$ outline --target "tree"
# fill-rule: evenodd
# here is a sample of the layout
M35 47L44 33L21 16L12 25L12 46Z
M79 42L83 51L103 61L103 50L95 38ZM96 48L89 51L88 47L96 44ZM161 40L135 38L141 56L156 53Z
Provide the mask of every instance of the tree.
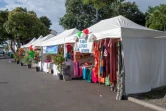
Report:
M161 4L160 6L150 7L149 8L146 13L146 26L153 29L164 31L166 30L166 4Z
M44 25L48 28L50 28L50 25L52 25L51 21L50 20L50 19L45 16L41 16L40 19L43 24L46 24Z
M9 35L3 27L4 23L8 20L8 10L4 10L6 11L1 11L0 14L0 43L2 43L7 40L7 39L9 36Z
M98 10L103 8L109 5L118 1L118 0L84 0L82 1L86 4L93 4L96 9L98 9ZM124 0L119 0L121 1L122 1Z
M120 15L122 15L135 22L141 25L145 25L145 17L143 13L139 10L137 4L136 6L135 2L123 2L123 0L115 0L117 1L110 3L112 4L107 4L106 6L99 9L98 12L98 21L96 21L96 10L93 5L94 4L85 4L81 1L83 0L67 0L66 3L66 14L61 18L60 19L59 23L66 29L76 28L80 30L82 30L85 28L89 27L97 22L101 20L111 18Z
M145 26L145 16L139 9L135 2L122 2L121 4L116 6L117 7L113 9L116 9L114 10L117 16L118 15L122 15L134 22L141 25Z
M27 10L23 8L18 7L10 12L9 13L8 17L8 21L5 22L3 26L4 26L4 28L8 34L12 35L13 36L9 39L13 41L18 48L21 46L21 42L22 42L28 39L32 39L34 37L39 37L41 35L47 35L49 33L49 29L41 22L39 18L38 19L36 15L33 11L33 14L32 11L28 12L27 11Z
M66 29L76 28L80 30L84 30L83 29L88 27L95 23L96 17L95 15L96 11L94 7L92 6L94 5L84 5L82 1L83 0L66 0L66 5L65 3L66 9L66 14L61 18L60 19L59 24L63 26Z

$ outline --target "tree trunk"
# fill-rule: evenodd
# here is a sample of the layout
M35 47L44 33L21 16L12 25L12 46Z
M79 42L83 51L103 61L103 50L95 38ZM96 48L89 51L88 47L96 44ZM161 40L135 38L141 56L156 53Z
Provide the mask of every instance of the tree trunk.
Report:
M13 45L13 41L11 39L11 42L10 47L13 53L15 53L15 51L12 46Z
M20 48L21 46L20 40L19 39L15 42L17 42L17 48Z

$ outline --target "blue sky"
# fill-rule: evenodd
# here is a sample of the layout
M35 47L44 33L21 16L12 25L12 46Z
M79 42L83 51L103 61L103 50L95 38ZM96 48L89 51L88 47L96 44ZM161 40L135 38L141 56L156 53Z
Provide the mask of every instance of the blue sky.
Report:
M65 0L0 0L0 10L4 10L7 9L11 10L15 8L16 7L25 7L29 10L32 10L36 12L38 16L39 17L43 15L49 17L53 25L50 27L58 32L58 33L63 31L63 29L59 24L58 22L60 17L62 17L65 13ZM148 6L155 6L161 4L166 4L166 0L125 0L128 1L135 1L139 7L141 11L145 12L148 8Z

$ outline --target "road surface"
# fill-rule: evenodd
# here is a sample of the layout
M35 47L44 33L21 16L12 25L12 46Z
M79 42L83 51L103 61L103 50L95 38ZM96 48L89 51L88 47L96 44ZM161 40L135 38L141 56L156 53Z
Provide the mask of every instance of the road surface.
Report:
M83 80L61 81L57 80L55 76L46 73L40 72L35 72L35 69L28 69L24 66L17 65L16 63L9 63L9 59L0 59L0 111L152 111L152 110L128 101L127 100L119 101L115 100L116 93L111 91L109 87L102 85L91 83L86 83L88 82Z

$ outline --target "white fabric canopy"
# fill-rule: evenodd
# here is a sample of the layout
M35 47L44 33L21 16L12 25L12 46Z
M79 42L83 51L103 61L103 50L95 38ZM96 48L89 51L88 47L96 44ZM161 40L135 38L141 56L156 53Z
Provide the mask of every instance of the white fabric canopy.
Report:
M39 40L43 38L42 34L38 39L31 44L32 45L36 44L37 43L39 42L37 41L41 41Z
M22 46L21 47L21 48L25 48L29 47L32 43L36 41L36 38L33 38L30 42Z
M166 32L159 31L147 28L143 26L139 25L124 17L120 15L120 16L115 17L108 19L103 20L88 28L88 29L90 33L89 35L94 35L98 41L99 40L105 38L113 38L136 37L161 37L166 36ZM75 34L68 37L65 37L65 43L70 42L68 43L73 43L76 41L74 40L77 36L77 34Z
M34 45L33 43L33 46L41 46L42 42L43 42L50 39L56 35L50 34L46 36L37 41Z
M48 40L41 43L42 46L49 46L53 45L64 44L65 42L65 38L72 35L77 33L79 30L78 31L75 27L74 29L67 30L52 38Z
M133 37L155 37L166 36L165 34L166 34L165 32L155 30L147 28L143 26L137 24L126 18L122 16L118 16L113 18L112 18L100 21L100 22L88 28L90 32L92 32L93 36L94 34L99 41L99 39L108 38L116 38Z

